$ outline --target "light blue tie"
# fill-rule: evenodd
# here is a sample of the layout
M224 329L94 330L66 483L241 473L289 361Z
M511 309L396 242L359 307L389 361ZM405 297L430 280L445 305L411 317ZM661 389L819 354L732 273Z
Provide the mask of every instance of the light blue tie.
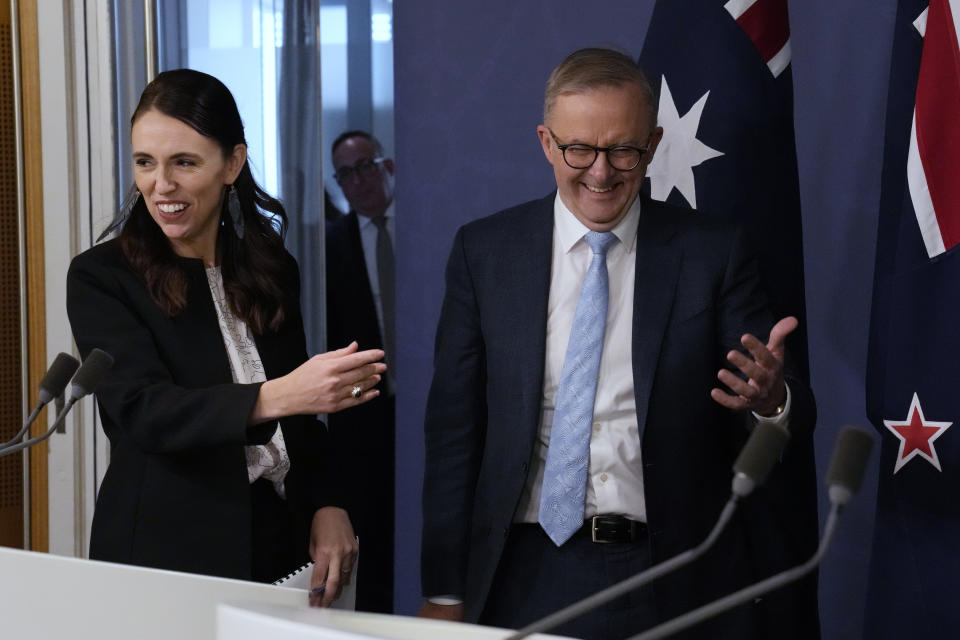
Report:
M594 255L584 280L575 313L556 396L556 403L541 493L538 520L547 534L557 546L562 545L582 526L589 456L591 425L604 337L609 294L606 253L617 237L611 232L590 232L584 236Z

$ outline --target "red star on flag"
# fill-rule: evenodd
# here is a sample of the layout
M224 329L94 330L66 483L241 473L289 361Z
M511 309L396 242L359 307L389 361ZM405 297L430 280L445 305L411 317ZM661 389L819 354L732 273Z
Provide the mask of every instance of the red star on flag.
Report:
M901 422L890 420L883 420L884 424L900 441L899 451L894 471L895 474L909 461L917 455L925 459L939 471L942 471L941 466L933 442L939 437L951 426L953 422L939 422L927 421L924 416L916 392L913 396L906 421Z

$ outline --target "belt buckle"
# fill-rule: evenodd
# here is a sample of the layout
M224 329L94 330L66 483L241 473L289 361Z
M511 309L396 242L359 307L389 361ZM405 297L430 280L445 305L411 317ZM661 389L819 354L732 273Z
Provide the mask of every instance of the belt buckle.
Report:
M591 540L593 543L606 544L612 541L606 540L598 539L597 534L597 522L600 516L593 516L591 519Z

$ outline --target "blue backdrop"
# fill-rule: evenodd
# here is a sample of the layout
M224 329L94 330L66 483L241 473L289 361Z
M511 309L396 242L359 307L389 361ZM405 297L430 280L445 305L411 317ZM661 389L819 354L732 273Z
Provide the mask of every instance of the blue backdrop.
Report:
M457 226L515 203L544 195L553 188L552 173L540 150L534 127L541 122L543 85L552 68L570 51L585 46L611 46L639 55L654 2L580 2L493 0L476 3L405 0L394 5L397 191L398 344L397 597L399 613L413 613L421 603L418 571L424 404L431 374L432 342L443 289L443 267ZM864 406L864 378L882 154L882 144L895 0L795 0L790 8L797 145L803 213L808 327L812 384L817 395L820 417L816 439L818 475L823 476L835 435L844 423L868 427ZM876 489L876 454L863 491L848 509L819 580L824 639L860 637Z

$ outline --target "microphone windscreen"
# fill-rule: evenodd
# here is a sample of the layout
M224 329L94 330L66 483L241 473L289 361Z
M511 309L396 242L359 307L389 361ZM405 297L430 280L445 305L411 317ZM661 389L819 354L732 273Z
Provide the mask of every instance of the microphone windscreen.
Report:
M67 385L79 366L79 361L71 355L61 352L56 357L39 384L39 399L42 404L46 404L63 393Z
M71 388L71 398L78 399L93 392L106 370L113 365L114 359L104 351L94 348L81 365L73 380Z
M750 436L733 466L734 472L745 475L756 485L762 484L780 457L789 439L789 434L785 429L767 422L757 422Z
M872 435L863 430L848 426L842 429L837 438L826 477L826 483L828 487L841 487L854 494L859 490L873 444L873 439Z

